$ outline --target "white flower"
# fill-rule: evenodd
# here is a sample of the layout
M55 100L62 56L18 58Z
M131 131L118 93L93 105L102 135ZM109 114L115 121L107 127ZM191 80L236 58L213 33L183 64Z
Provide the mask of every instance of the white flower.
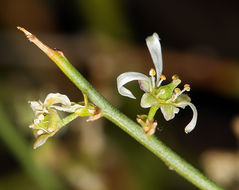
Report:
M79 116L84 117L89 116L88 121L92 121L97 119L101 117L101 113L99 109L93 104L88 102L87 96L84 94L84 102L75 103L70 101L68 97L59 93L49 93L43 103L40 101L29 101L31 107L35 115L33 122L29 127L33 129L33 132L36 138L37 138L34 144L34 149L35 149L44 144L48 138L54 135L64 126L71 121ZM71 113L69 115L62 119L59 115L58 111Z
M161 84L166 78L162 73L163 66L162 61L161 47L158 35L155 32L153 35L146 38L146 43L152 58L155 68L149 71L149 77L144 74L137 72L126 72L122 74L117 77L117 83L118 91L121 95L129 97L135 99L135 96L131 92L131 91L124 87L125 84L132 81L137 80L141 89L145 92L141 99L141 107L146 108L150 108L157 105L161 110L166 120L170 120L174 118L175 114L179 113L179 108L184 108L189 105L193 112L193 117L191 121L185 128L185 132L187 133L191 132L194 128L196 124L197 118L197 111L194 105L190 103L191 99L186 95L182 93L190 90L190 86L186 84L182 90L176 87L181 83L181 81L176 74L172 78L172 82L166 85L161 86Z
M125 72L118 76L117 80L117 84L118 90L121 95L129 97L135 99L135 96L127 89L122 85L124 85L129 82L136 80L138 80L140 84L140 87L143 91L148 92L152 92L152 91L155 87L159 87L161 83L166 78L163 76L161 76L162 70L162 62L161 47L158 36L155 32L153 35L147 38L146 39L146 43L150 52L156 71L156 73L154 69L151 69L149 73L150 77L149 77L144 74L137 72ZM155 75L156 75L156 79L155 80Z
M83 107L78 104L72 105L71 102L67 96L59 93L52 93L48 94L43 104L41 101L29 101L31 107L35 114L36 115L38 115L40 113L48 113L49 108L53 108L60 111L69 112L75 112L76 109ZM58 105L59 104L61 105Z
M43 104L41 101L29 101L31 107L35 115L33 122L29 127L33 129L33 132L37 139L34 144L34 149L44 144L48 138L54 135L63 125L62 121L60 117L57 112L57 110L71 113L76 111L78 109L84 107L78 104L72 104L67 96L59 93L51 93L49 94L48 94Z

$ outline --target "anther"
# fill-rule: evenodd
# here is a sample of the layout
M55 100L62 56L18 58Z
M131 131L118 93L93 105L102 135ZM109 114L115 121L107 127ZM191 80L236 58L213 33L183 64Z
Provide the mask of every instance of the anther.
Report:
M165 75L161 75L160 78L162 80L166 80L166 79Z
M157 84L157 88L158 87L161 85L162 81L166 80L166 79L165 75L160 75L160 79Z
M176 74L172 76L172 80L176 80L179 79L178 74L177 76Z
M171 98L168 100L166 101L168 102L175 101L185 90L186 89L181 90L180 88L175 88L174 91L174 93L173 93Z
M185 91L190 91L190 85L189 84L185 84L184 87Z
M152 67L149 72L150 77L151 76L155 76L156 74L156 72Z
M181 90L179 88L175 88L174 92L177 94L181 93Z

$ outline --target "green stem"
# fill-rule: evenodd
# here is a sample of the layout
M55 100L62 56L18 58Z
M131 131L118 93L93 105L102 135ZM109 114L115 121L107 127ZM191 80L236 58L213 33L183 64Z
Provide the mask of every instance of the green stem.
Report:
M153 105L150 109L147 117L151 122L153 120L155 115L157 111L160 107L160 105L156 104L158 105Z
M71 114L66 117L62 119L62 123L63 123L62 127L66 125L78 117L79 117L79 115L75 113L73 113Z
M83 93L84 101L85 107L89 106L88 105L88 99L87 95Z
M150 139L144 132L140 126L125 115L119 111L114 107L101 95L95 90L92 86L77 70L67 59L62 52L49 48L30 33L24 29L20 27L17 28L24 32L28 38L50 57L65 74L83 93L87 95L90 100L98 107L101 109L102 115L115 124L134 138L152 152L164 162L169 167L175 170L179 174L185 178L199 188L203 190L222 190L222 188L217 185L184 160L174 152L162 142L153 135Z

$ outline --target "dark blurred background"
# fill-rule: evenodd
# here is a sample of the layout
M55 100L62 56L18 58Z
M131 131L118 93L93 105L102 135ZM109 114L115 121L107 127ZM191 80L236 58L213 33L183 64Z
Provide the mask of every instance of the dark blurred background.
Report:
M27 101L40 99L43 101L48 93L57 92L67 95L73 101L82 101L82 94L57 67L36 47L27 41L23 34L16 30L16 26L24 27L50 46L61 49L75 67L114 105L135 121L137 114L147 113L148 110L140 108L139 104L142 93L136 82L129 85L138 99L133 100L119 95L116 88L116 77L123 72L132 71L147 73L153 65L145 43L145 38L154 32L158 33L161 39L165 74L169 83L172 74L179 74L183 84L188 82L192 88L189 94L199 113L197 125L194 131L186 136L183 129L193 116L190 109L181 110L172 121L166 122L159 111L157 114L158 128L156 135L180 155L227 189L234 190L239 189L239 161L238 150L239 128L239 46L239 7L235 1L200 1L112 0L21 0L2 0L0 4L0 160L0 189L49 190L67 189L78 190L150 190L159 189L168 190L181 189L190 190L196 188L165 165L150 152L118 128L104 119L89 123L85 122L85 118L77 119L63 129L43 146L33 152L32 147L34 140L32 132L28 127L34 116Z

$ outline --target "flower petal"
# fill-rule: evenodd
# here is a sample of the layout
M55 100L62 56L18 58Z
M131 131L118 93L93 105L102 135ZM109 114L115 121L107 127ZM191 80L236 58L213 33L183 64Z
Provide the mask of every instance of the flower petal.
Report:
M60 103L64 105L69 106L71 105L71 103L69 99L66 95L63 95L59 93L51 93L49 94L48 94L44 102L44 106L45 106L47 110L51 105L55 104Z
M75 105L67 106L58 106L52 105L51 108L53 108L59 111L67 112L72 113L79 109L84 108L84 106L77 104L73 104Z
M156 71L157 77L157 79L156 83L157 85L160 79L160 75L162 74L163 65L162 60L161 45L159 41L159 38L157 33L153 33L153 35L146 38L146 43L151 55Z
M190 102L191 100L187 95L183 94L181 95L180 95L176 101L177 103L174 104L175 106L180 107L184 109L186 106L190 106L190 108L191 108L193 112L193 116L191 121L189 123L185 128L185 133L189 133L190 132L195 128L197 120L197 115L198 115L196 107Z
M172 105L161 105L161 112L162 112L165 119L166 120L168 121L174 118L175 117L175 113L176 115L179 111L179 108L176 107Z
M137 81L139 82L140 89L144 91L145 92L149 92L153 90L151 89L150 88L150 83L149 85L148 81L142 80Z
M148 85L151 85L150 80L150 78L145 75L141 73L135 72L126 72L124 73L123 73L117 77L117 85L118 91L121 95L126 96L131 98L136 99L134 95L127 89L122 85L124 85L129 82L136 80L140 80L143 81L148 82Z
M43 109L43 105L41 101L29 101L28 104L29 102L31 109L32 107L33 112L36 113L38 111L42 111Z
M191 108L193 112L193 116L191 121L189 123L185 128L185 133L189 133L195 128L197 120L197 115L198 115L196 107L191 103L189 102L186 104L191 107L189 108Z
M35 142L33 146L34 150L35 149L43 145L47 140L50 136L49 134L44 134L40 136L39 136Z
M58 112L54 109L50 109L49 112L49 120L47 128L47 131L52 134L50 135L53 136L63 125L63 124L62 120L58 114Z
M186 103L191 101L191 98L186 94L182 94L175 100L176 106L180 107L184 109L187 105L188 104Z
M141 99L141 103L140 104L142 108L148 108L152 106L153 105L157 104L158 103L156 99L149 93L144 93Z

